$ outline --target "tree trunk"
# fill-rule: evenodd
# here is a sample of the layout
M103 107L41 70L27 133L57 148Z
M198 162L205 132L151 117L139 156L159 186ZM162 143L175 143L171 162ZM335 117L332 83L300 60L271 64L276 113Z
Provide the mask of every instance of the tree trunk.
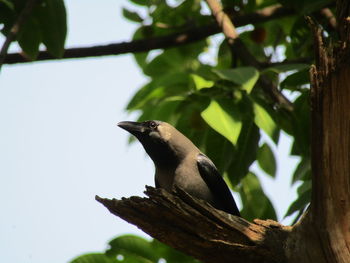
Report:
M133 197L120 200L96 199L103 204L114 214L137 226L155 238L203 261L216 263L220 262L253 263L272 262L301 263L350 263L350 93L350 4L348 0L339 0L338 5L338 32L340 40L332 46L324 46L320 28L311 21L311 25L315 37L316 65L311 67L312 147L312 198L310 207L297 224L291 227L281 225L271 220L255 220L251 223L241 218L216 210L204 202L191 197L180 189L173 193L169 193L161 189L147 188L146 193L150 198Z
M318 234L319 242L326 262L350 262L350 111L349 107L350 101L350 17L350 5L348 1L339 1L338 18L338 33L341 41L331 48L325 47L321 36L321 30L314 27L316 50L316 65L311 68L312 90L312 118L313 140L312 151L313 187L310 220Z

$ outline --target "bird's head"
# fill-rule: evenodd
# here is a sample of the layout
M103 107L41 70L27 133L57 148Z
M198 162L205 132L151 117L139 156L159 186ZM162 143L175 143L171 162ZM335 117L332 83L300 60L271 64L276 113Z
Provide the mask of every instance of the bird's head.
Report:
M197 149L190 140L171 125L165 122L154 120L149 121L139 122L122 121L117 125L135 136L141 143L150 157L151 157L155 164L160 166L174 164L174 165L187 155L190 150Z
M123 121L118 123L117 125L123 129L127 131L133 135L142 143L150 143L157 144L162 143L167 140L168 134L169 133L165 131L164 127L166 126L164 122L153 120L151 121L139 122Z

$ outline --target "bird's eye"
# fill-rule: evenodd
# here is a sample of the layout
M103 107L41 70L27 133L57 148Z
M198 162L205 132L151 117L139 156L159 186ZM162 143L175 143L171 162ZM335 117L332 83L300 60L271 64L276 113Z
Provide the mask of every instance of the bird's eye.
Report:
M149 123L149 127L153 129L157 128L157 126L158 126L156 122L152 121Z

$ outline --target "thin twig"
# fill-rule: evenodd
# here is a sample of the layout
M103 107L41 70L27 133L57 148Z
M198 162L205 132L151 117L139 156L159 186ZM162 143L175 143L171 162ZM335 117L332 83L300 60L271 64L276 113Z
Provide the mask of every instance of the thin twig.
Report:
M0 72L2 67L4 63L7 53L8 50L12 41L14 41L20 29L27 19L31 13L34 7L37 3L37 0L28 0L26 4L22 10L21 11L17 19L13 25L5 40L5 41L0 51Z
M233 42L235 39L239 37L239 36L229 16L224 12L222 7L220 3L218 1L214 0L206 0L207 3L214 17L215 17L218 24L222 29L222 31L227 39L229 43Z

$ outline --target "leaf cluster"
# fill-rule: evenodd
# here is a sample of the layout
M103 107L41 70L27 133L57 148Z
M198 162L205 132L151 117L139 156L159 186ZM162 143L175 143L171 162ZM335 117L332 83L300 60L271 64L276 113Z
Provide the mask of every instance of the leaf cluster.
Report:
M64 50L64 46L67 32L66 15L65 5L63 0L39 0L23 25L19 29L16 39L24 54L29 60L35 60L38 54L40 45L44 44L50 54L57 58L62 57ZM6 37L16 23L21 13L26 6L27 0L0 0L0 24L2 24L1 33Z

